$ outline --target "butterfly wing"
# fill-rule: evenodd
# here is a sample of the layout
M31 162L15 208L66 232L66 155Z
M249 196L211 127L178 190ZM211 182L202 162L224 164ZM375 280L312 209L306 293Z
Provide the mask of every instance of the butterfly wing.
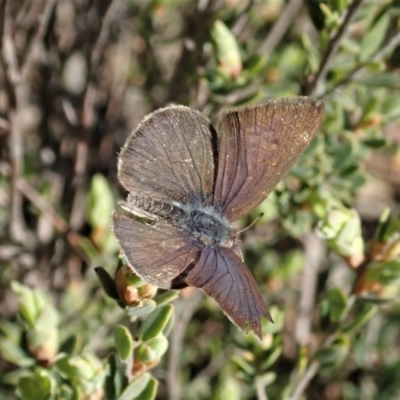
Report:
M247 214L259 204L273 189L309 145L322 120L324 109L323 103L306 97L297 97L267 102L262 105L245 108L226 113L222 118L219 128L220 135L219 144L218 169L214 197L214 205L221 210L229 220L234 221Z
M120 182L130 192L145 197L184 202L211 199L214 181L214 164L212 144L213 131L209 121L197 111L183 106L171 106L154 112L145 117L138 127L128 138L120 153L118 161L118 174Z
M169 224L161 222L151 225L141 223L120 213L114 212L112 215L112 229L118 241L123 254L126 260L135 273L147 282L161 288L170 288L173 281L177 277L189 266L197 263L200 257L200 250L179 230Z
M253 278L249 271L236 254L226 248L206 246L201 255L200 259L196 265L188 274L186 278L186 283L191 286L203 289L206 294L214 299L229 318L239 327L243 329L246 324L261 338L261 326L260 317L263 316L272 321L270 314Z

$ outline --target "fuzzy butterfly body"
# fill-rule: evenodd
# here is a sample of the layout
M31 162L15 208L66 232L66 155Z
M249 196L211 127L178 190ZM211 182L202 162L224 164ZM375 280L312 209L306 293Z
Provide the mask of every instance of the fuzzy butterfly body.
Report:
M268 102L257 106L238 109L224 114L216 131L211 124L202 114L185 106L172 106L158 110L148 115L128 138L121 151L118 162L119 181L129 193L127 201L120 203L125 212L117 211L112 214L112 228L128 264L143 280L162 288L182 288L188 286L200 288L217 302L226 315L240 328L247 326L261 338L261 317L272 320L254 279L242 261L231 248L239 241L231 223L252 211L273 189L310 143L322 120L324 108L321 102L305 97L296 97ZM149 222L138 222L132 216L143 218Z

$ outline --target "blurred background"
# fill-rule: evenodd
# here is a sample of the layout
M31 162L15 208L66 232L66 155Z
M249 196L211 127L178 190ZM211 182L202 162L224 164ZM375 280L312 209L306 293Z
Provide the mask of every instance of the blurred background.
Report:
M399 1L325 0L189 1L181 0L0 0L0 399L260 399L380 399L400 399L399 285L400 271L400 151L400 5ZM261 211L265 215L241 235L244 258L268 304L275 323L263 322L263 340L238 330L211 299L191 287L180 292L159 291L128 273L109 228L111 212L126 195L116 179L116 157L127 136L148 112L172 103L183 104L202 111L216 125L220 111L300 94L320 98L325 102L325 117L319 133L293 169L252 215L239 222L237 228L246 228Z

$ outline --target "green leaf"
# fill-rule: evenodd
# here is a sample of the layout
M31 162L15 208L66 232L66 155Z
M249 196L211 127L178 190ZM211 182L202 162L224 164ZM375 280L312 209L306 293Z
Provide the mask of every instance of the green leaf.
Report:
M156 356L156 358L160 358L164 355L168 348L169 343L167 338L162 334L159 335L145 342L148 347L153 351Z
M344 362L348 355L350 350L350 339L346 336L342 336L337 339L330 345L326 347L317 350L315 355L315 359L320 362L321 366L326 367L332 367L336 368L340 366Z
M92 228L97 228L108 229L110 222L110 216L115 206L115 201L111 191L111 189L107 180L102 174L95 174L92 179L87 199L87 217Z
M140 399L140 397L139 397L144 390L147 386L151 378L151 376L149 373L145 373L133 379L120 395L118 396L117 400L129 400Z
M362 142L364 145L373 149L379 149L386 146L388 143L387 139L383 138L372 138L368 139L364 139Z
M34 326L37 317L40 311L37 307L37 303L35 298L35 294L33 290L15 281L11 281L11 287L14 292L18 297L19 303L19 310L22 316L31 327Z
M273 351L266 356L262 364L262 370L266 370L275 364L275 363L281 355L283 351L283 347L279 345L274 348Z
M106 393L106 399L115 399L120 394L122 389L123 383L126 379L125 374L125 370L126 366L121 364L118 359L116 354L109 354L108 361L108 373L106 377L104 386Z
M159 306L169 303L179 297L180 292L178 290L174 290L172 289L160 294L153 298L158 307Z
M235 36L230 31L226 25L222 21L218 20L214 24L211 33L213 40L214 47L219 66L219 72L229 79L234 79L238 77L242 71L242 63L239 48L237 44Z
M52 397L52 389L53 383L51 378L48 372L43 370L39 370L30 376L22 377L19 381L17 391L20 397L25 400L44 400L48 399Z
M157 397L158 381L153 377L151 377L147 385L140 395L140 400L153 400Z
M138 331L138 335L143 341L147 341L157 336L161 333L171 317L173 312L173 305L166 305L156 309L146 320L143 324Z
M372 304L366 304L363 310L357 315L356 315L351 323L343 327L341 330L343 333L348 334L353 332L357 330L369 321L376 312L378 307Z
M346 295L345 295L343 291L337 288L332 288L328 293L324 301L327 305L330 320L333 322L338 322L343 319L346 315L347 311L347 305L348 299Z
M129 317L133 320L140 316L145 315L151 313L156 309L157 305L155 301L151 299L142 299L139 306L126 307L126 311Z
M114 329L114 338L117 352L120 358L124 361L128 359L132 354L134 345L133 344L133 340L130 332L125 326L119 325Z
M381 268L381 272L379 278L379 282L386 285L394 284L399 282L400 280L400 261L398 260L393 260L385 262L384 262Z
M106 294L111 298L115 300L119 300L119 296L115 286L115 284L114 280L108 272L104 268L100 267L96 267L95 270L97 276Z
M358 58L362 61L368 61L381 46L384 39L390 22L390 18L389 13L386 12L381 15L367 31L362 40L361 45L361 50Z
M386 88L391 90L395 90L400 88L400 81L398 78L398 76L392 73L384 72L380 73L370 74L365 74L358 78L357 77L357 81L371 88Z
M1 336L0 345L0 353L3 359L21 367L29 367L35 364L35 360L28 356L22 348L11 340L5 339Z

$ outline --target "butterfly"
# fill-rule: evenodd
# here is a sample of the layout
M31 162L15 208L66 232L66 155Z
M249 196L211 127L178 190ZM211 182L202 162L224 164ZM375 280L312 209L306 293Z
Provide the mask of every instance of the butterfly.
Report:
M223 114L216 130L201 113L185 106L177 105L159 109L145 117L127 139L118 157L118 177L121 184L129 193L126 200L120 203L122 209L112 213L112 228L124 257L132 270L146 282L165 289L191 286L199 288L216 301L225 314L241 329L249 328L261 338L261 316L273 321L255 281L241 258L233 250L239 241L237 232L231 223L248 214L264 200L309 145L321 122L324 110L323 102L300 96L291 98L269 101L263 104L240 108Z

